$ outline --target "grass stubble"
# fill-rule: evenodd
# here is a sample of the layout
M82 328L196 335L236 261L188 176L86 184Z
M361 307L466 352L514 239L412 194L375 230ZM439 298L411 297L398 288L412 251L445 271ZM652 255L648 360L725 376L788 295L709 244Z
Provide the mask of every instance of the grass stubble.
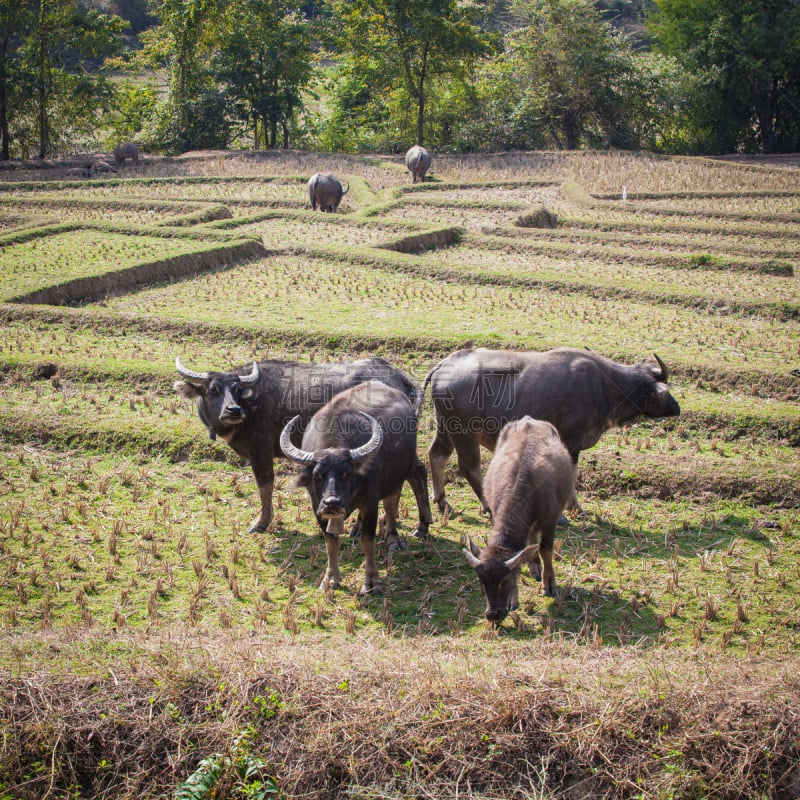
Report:
M797 665L798 609L798 382L791 372L800 354L796 321L782 318L798 302L795 276L732 272L709 255L685 270L666 268L663 297L651 292L661 229L686 213L715 212L739 263L793 262L771 235L776 216L791 213L797 174L793 168L613 154L546 154L437 158L428 206L424 186L398 205L407 180L399 160L287 154L247 157L212 154L185 159L146 159L136 179L68 189L93 201L84 232L26 237L32 229L53 223L57 182L15 189L6 217L26 236L2 245L4 297L30 261L41 277L85 266L73 243L113 218L115 234L91 252L90 264L145 256L146 232L176 221L167 211L144 217L142 199L183 205L188 223L164 242L177 249L203 240L197 203L231 203L225 230L257 237L286 254L73 307L1 306L0 391L1 708L0 798L169 797L206 756L251 765L286 797L643 797L796 797L800 792ZM348 542L343 549L344 589L332 596L316 589L325 556L303 493L291 488L292 469L279 462L275 525L264 535L245 534L257 498L252 477L223 445L207 442L193 409L170 391L175 354L199 369L267 356L323 361L380 352L420 379L435 362L468 338L482 345L532 348L583 343L629 362L657 350L670 367L683 416L611 432L582 459L580 496L588 515L558 532L556 559L559 593L546 600L526 573L521 578L521 606L499 631L484 624L478 584L459 551L468 534L482 542L490 526L451 462L453 518L435 521L430 542L409 539L407 553L378 561L387 576L385 596L360 598L360 553ZM602 248L605 223L615 258L591 260L576 289L581 259L546 251L554 232L542 228L539 250L498 246L495 236L520 241L519 206L547 203L577 247ZM354 178L354 198L342 221L299 211L303 174L328 168ZM470 246L396 258L364 248L433 224L462 224ZM675 295L694 292L699 299L714 297L715 274L722 307L678 302ZM668 251L691 258L699 233L688 236L685 253L673 225ZM541 280L525 287L492 284L495 273ZM217 796L236 796L235 769L221 774ZM131 197L131 235L126 242L118 203ZM401 505L401 526L410 531L416 511L407 493ZM433 425L425 404L419 450L427 448ZM272 205L268 222L248 222L261 200ZM439 182L470 183L459 208L459 190L440 191ZM614 285L640 292L638 303L609 292ZM634 209L609 200L625 185ZM57 373L37 380L36 368L55 362ZM753 308L779 295L783 309ZM292 240L280 243L280 213ZM564 180L583 188L559 194ZM790 241L799 230L783 222Z

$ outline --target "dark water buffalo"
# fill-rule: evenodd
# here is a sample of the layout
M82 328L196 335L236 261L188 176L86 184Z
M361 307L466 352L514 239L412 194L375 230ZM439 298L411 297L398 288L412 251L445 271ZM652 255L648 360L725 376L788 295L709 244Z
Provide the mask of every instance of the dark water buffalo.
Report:
M250 462L261 499L261 514L250 526L250 532L264 531L272 521L272 497L274 482L273 458L282 456L279 441L281 431L287 421L299 414L302 428L311 416L337 393L347 388L375 379L396 388L408 397L411 404L417 411L421 396L419 387L410 377L381 358L374 357L355 361L321 364L267 360L226 372L194 372L187 369L176 358L176 367L183 379L174 383L175 390L185 396L196 400L198 414L213 440L217 437L225 440L236 453Z
M415 410L405 393L372 380L341 392L312 417L299 448L290 441L297 419L290 421L283 430L280 441L284 454L304 466L295 483L308 489L314 512L325 538L328 561L321 588L338 588L341 578L339 568L339 536L344 532L344 521L354 510L358 510L360 540L365 559L365 576L361 593L381 593L382 585L375 561L375 539L379 505L382 499L386 513L386 540L390 551L402 549L396 526L400 496L405 480L411 485L417 502L420 519L415 534L424 538L432 521L427 489L426 469L417 456L417 420Z
M423 182L427 171L430 167L432 162L431 154L423 147L419 145L414 145L406 152L405 159L405 165L412 175L412 182L415 183L418 181Z
M543 593L550 596L555 594L556 584L552 561L554 531L561 513L572 495L577 468L553 424L526 416L506 425L500 434L492 460L487 470L484 486L487 503L492 512L492 534L486 547L480 551L469 538L469 548L463 549L468 562L476 571L487 599L486 619L501 622L508 612L518 607L518 592L517 579L521 562L531 560L535 576L541 580Z
M680 412L679 404L669 392L667 368L657 355L658 366L642 362L630 366L618 364L607 358L586 350L563 348L542 352L495 351L482 349L457 351L444 359L427 374L422 393L430 383L438 431L428 451L434 499L442 512L449 506L445 498L444 468L454 448L457 452L459 467L487 511L480 471L480 445L493 450L499 433L505 424L526 415L553 423L576 465L581 451L594 446L606 430L642 415L653 417L677 416Z
M349 191L349 183L347 188L343 188L341 181L331 173L315 173L308 181L309 200L314 211L319 204L320 211L334 213L338 208L344 195Z
M134 142L128 142L119 145L114 149L113 154L116 163L118 167L122 167L126 159L130 159L135 166L138 166L139 160L139 148Z

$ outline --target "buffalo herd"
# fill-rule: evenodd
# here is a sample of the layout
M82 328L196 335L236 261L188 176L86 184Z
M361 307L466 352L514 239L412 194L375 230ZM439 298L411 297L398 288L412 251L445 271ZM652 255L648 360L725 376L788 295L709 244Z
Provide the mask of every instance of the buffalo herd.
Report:
M326 545L327 567L320 587L333 590L340 584L339 543L347 517L358 512L350 533L358 536L366 560L362 593L380 593L383 587L374 558L380 502L385 512L385 540L390 553L404 548L396 529L402 485L408 481L416 501L419 519L414 534L425 539L432 521L425 464L417 456L417 420L429 386L437 430L428 451L433 499L443 516L452 510L445 496L445 465L455 449L459 468L492 521L492 532L483 550L470 539L463 555L476 572L487 599L486 619L499 623L518 604L517 577L524 562L540 580L543 594L553 596L556 584L552 561L554 529L564 509L577 506L575 487L579 453L595 445L605 431L639 417L676 417L681 409L669 390L667 369L662 360L625 365L588 350L567 348L530 352L477 348L455 351L430 369L421 387L412 377L380 357L324 364L266 360L227 371L192 371L175 359L180 379L173 388L196 402L198 415L211 437L223 439L251 465L260 496L261 512L249 527L252 533L266 530L273 518L274 458L283 456L301 465L295 484L306 488ZM480 446L494 452L484 480L481 475Z

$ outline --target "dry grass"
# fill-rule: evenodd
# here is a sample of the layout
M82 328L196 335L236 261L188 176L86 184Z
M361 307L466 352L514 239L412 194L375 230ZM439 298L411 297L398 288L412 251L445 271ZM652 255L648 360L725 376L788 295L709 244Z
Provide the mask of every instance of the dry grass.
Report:
M178 632L96 641L53 636L45 642L52 650L84 661L77 674L40 671L7 676L2 685L3 718L8 733L0 758L0 775L19 800L52 797L168 797L163 787L183 781L205 754L231 752L231 742L245 732L247 745L265 773L278 780L282 796L294 798L580 798L757 797L769 785L771 798L795 798L800 787L798 681L795 660L735 660L698 650L693 653L655 652L645 661L634 647L615 651L576 646L557 636L528 643L452 638L397 639L356 634L311 639L280 634L246 639L194 632L189 636ZM92 669L91 651L124 645L139 653L126 669ZM26 640L7 639L3 662L24 661Z

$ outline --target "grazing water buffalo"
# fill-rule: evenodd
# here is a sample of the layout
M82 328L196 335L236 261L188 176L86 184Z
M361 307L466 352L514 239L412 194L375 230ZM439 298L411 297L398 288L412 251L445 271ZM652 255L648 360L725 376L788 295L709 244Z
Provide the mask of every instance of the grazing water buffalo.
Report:
M85 167L74 167L66 170L66 176L74 178L92 178L94 173L91 168Z
M494 351L482 348L458 351L445 358L426 375L422 393L430 383L438 431L428 451L434 499L441 512L450 506L445 499L444 468L455 447L460 468L487 512L480 471L480 445L493 450L499 433L505 424L526 415L553 423L576 465L580 451L593 447L606 430L631 420L642 414L651 417L677 416L680 412L679 404L669 392L667 367L657 355L657 366L641 362L631 366L618 364L607 358L586 350L559 348L543 352Z
M561 513L572 494L577 470L554 425L526 416L505 426L499 436L494 454L486 474L485 485L486 500L492 512L492 534L486 547L481 551L469 538L469 548L463 551L469 563L476 571L487 599L486 618L500 623L510 611L518 607L517 578L522 561L532 561L536 577L542 581L542 593L551 596L555 595L556 584L552 562L553 536Z
M406 152L405 159L405 165L412 175L412 182L416 183L417 181L424 182L425 174L430 167L432 162L431 154L423 147L419 145L414 145Z
M116 163L118 167L122 167L126 159L130 159L134 165L138 166L139 160L139 147L134 143L128 142L119 145L114 149L113 154Z
M261 515L250 526L250 532L265 531L272 519L272 496L274 485L274 458L282 455L279 442L281 430L287 421L299 414L302 427L313 414L340 391L374 379L398 389L408 397L412 407L417 410L421 399L419 387L410 377L381 358L375 357L355 361L321 364L267 360L226 372L195 372L187 369L176 358L176 368L183 379L173 384L175 391L196 401L198 415L207 428L211 439L218 437L226 441L234 451L250 463L260 495Z
M341 181L331 173L315 173L308 181L309 198L313 211L319 206L321 211L333 213L337 210L343 197L349 190L349 183L346 189L342 186Z
M116 172L116 168L106 162L106 161L99 160L92 163L91 169L94 174L108 174Z
M419 522L415 534L424 538L432 521L427 489L426 469L417 456L417 421L415 409L404 392L371 380L339 393L312 417L299 448L291 443L291 435L299 418L292 419L284 428L279 442L286 457L304 465L295 485L307 487L317 520L324 535L328 561L321 588L338 588L341 578L339 568L339 536L344 532L344 521L354 510L358 510L360 540L365 559L365 576L361 593L381 593L382 585L375 561L375 540L379 502L383 500L386 516L386 539L390 552L402 549L396 526L400 496L405 480L411 485L418 506Z

